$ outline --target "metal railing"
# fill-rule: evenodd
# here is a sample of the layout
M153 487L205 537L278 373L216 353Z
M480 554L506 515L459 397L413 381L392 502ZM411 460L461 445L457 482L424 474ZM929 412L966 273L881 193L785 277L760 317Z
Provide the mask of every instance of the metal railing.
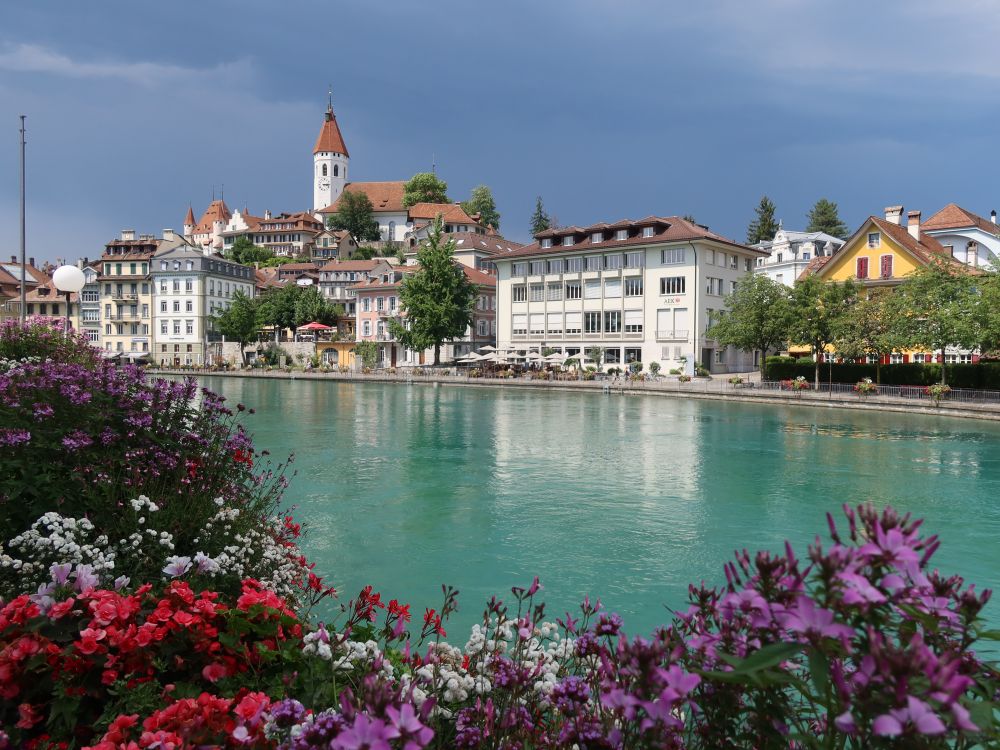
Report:
M816 396L821 394L832 395L851 395L860 399L879 398L890 398L933 401L934 397L928 386L918 385L873 385L874 391L868 394L864 394L858 391L855 385L847 383L838 383L820 382L817 390L813 381L807 381L808 388L800 392ZM953 388L940 398L941 402L981 403L985 404L1000 403L1000 391ZM757 385L763 390L794 392L789 380L783 381L762 381Z
M660 341L672 341L676 340L681 341L686 341L689 336L689 330L678 329L674 330L656 330L656 339Z

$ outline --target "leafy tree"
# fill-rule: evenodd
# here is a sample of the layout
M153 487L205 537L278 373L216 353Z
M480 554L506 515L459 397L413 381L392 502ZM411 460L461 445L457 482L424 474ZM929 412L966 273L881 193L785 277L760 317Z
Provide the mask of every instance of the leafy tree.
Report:
M215 317L214 323L218 331L231 340L237 341L240 345L242 359L245 365L245 347L256 338L260 327L260 307L258 298L249 297L241 291L236 291L233 296L229 308Z
M378 353L378 345L373 341L360 341L355 345L354 350L356 358L360 359L363 367L367 369L373 369L377 363Z
M870 356L876 359L876 382L880 383L880 374L881 361L883 357L900 347L890 302L891 290L874 288L868 291L867 297L859 297L850 308L849 314L840 316L834 326L833 344L838 354L847 359L856 359Z
M747 233L747 244L756 244L760 242L773 240L779 228L774 216L775 212L775 204L764 194L755 210L755 217L748 226Z
M396 319L389 320L390 332L407 348L418 351L434 346L434 365L438 364L440 347L443 341L464 335L472 320L476 289L453 258L455 245L453 240L443 241L443 227L439 216L433 224L427 241L419 246L417 253L418 271L405 277L400 286L400 306L406 317L406 326Z
M327 325L333 325L344 313L343 307L332 303L323 297L318 287L313 285L306 287L297 287L300 291L295 302L295 326L301 326L315 321Z
M301 293L300 287L296 284L290 282L281 287L273 288L260 300L260 319L261 325L274 326L275 343L279 340L280 333L286 329L293 329L296 325L296 304Z
M979 308L980 296L971 276L964 267L944 259L935 260L911 274L897 288L891 298L893 315L901 346L905 348L924 348L940 352L942 362L941 375L942 385L946 382L944 362L946 347L974 348L979 342L983 321Z
M815 361L815 388L819 388L820 357L835 337L835 332L841 320L850 314L852 305L856 298L858 290L853 281L826 283L816 276L812 275L797 281L791 291L788 337L791 342L809 345Z
M1000 273L989 273L975 279L977 332L978 348L982 355L995 359L1000 358Z
M378 224L374 217L374 208L367 194L363 192L345 191L340 198L337 212L327 218L327 224L329 228L348 231L356 245L360 246L362 242L379 240L381 237Z
M735 291L726 297L727 312L716 320L706 333L707 338L713 339L723 346L731 345L743 350L761 352L760 367L763 375L767 352L781 347L788 339L790 301L788 288L764 275L753 274L744 278Z
M821 197L807 215L808 222L806 232L822 232L845 240L850 232L847 226L840 218L837 204Z
M451 203L447 195L447 183L441 180L433 173L417 173L408 181L404 185L403 205L407 208L417 203L425 202L436 203Z
M300 262L300 259L288 256L273 256L260 263L261 267L276 267L290 263Z
M484 226L491 225L495 230L499 230L500 218L492 193L489 187L485 185L479 185L473 189L469 200L462 203L462 208L470 215L477 213L480 215L479 221Z
M269 249L253 244L249 238L245 236L241 236L236 238L232 246L226 253L226 257L234 262L246 265L252 265L255 263L262 263L274 257L274 253Z
M543 205L542 197L537 195L535 209L531 217L531 230L533 236L550 228L552 224L551 220Z

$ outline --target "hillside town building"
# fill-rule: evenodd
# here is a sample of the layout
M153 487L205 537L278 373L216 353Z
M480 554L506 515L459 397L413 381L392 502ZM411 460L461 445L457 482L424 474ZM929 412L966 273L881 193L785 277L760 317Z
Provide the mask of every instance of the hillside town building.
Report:
M780 226L773 240L754 244L754 248L767 252L768 255L757 259L756 272L767 276L773 280L791 287L814 258L831 255L844 245L844 240L822 232L802 232L786 230Z

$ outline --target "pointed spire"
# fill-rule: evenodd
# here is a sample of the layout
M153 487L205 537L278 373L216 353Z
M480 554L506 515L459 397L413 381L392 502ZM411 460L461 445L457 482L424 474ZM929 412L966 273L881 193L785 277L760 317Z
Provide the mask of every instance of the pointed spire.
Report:
M348 152L334 114L332 104L332 86L328 93L328 108L325 114L323 125L314 147L313 153L326 152L340 153L350 157Z
M195 223L192 206L189 203L189 207L184 221L185 226L194 226Z

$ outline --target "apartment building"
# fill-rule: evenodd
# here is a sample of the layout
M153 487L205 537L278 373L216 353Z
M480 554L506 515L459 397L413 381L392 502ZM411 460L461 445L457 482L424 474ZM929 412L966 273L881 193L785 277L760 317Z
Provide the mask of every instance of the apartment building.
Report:
M151 279L155 296L153 361L162 365L194 365L209 364L221 355L220 338L214 330L214 317L230 307L232 299L238 291L251 298L254 294L255 278L253 269L224 259L218 255L205 255L203 251L177 239L170 239L156 252L151 261Z
M106 357L141 360L149 357L151 342L152 308L152 290L149 272L151 259L162 242L151 235L136 236L135 230L123 230L120 238L108 243L100 260L101 270L98 280L101 288L100 300L103 328L101 339Z
M551 348L570 356L598 349L604 366L620 366L632 361L658 362L663 369L692 369L697 362L717 373L750 371L755 367L756 354L720 346L704 334L725 307L724 300L768 253L734 242L684 218L670 216L547 230L536 235L534 243L492 258L497 270L497 338L499 348Z

